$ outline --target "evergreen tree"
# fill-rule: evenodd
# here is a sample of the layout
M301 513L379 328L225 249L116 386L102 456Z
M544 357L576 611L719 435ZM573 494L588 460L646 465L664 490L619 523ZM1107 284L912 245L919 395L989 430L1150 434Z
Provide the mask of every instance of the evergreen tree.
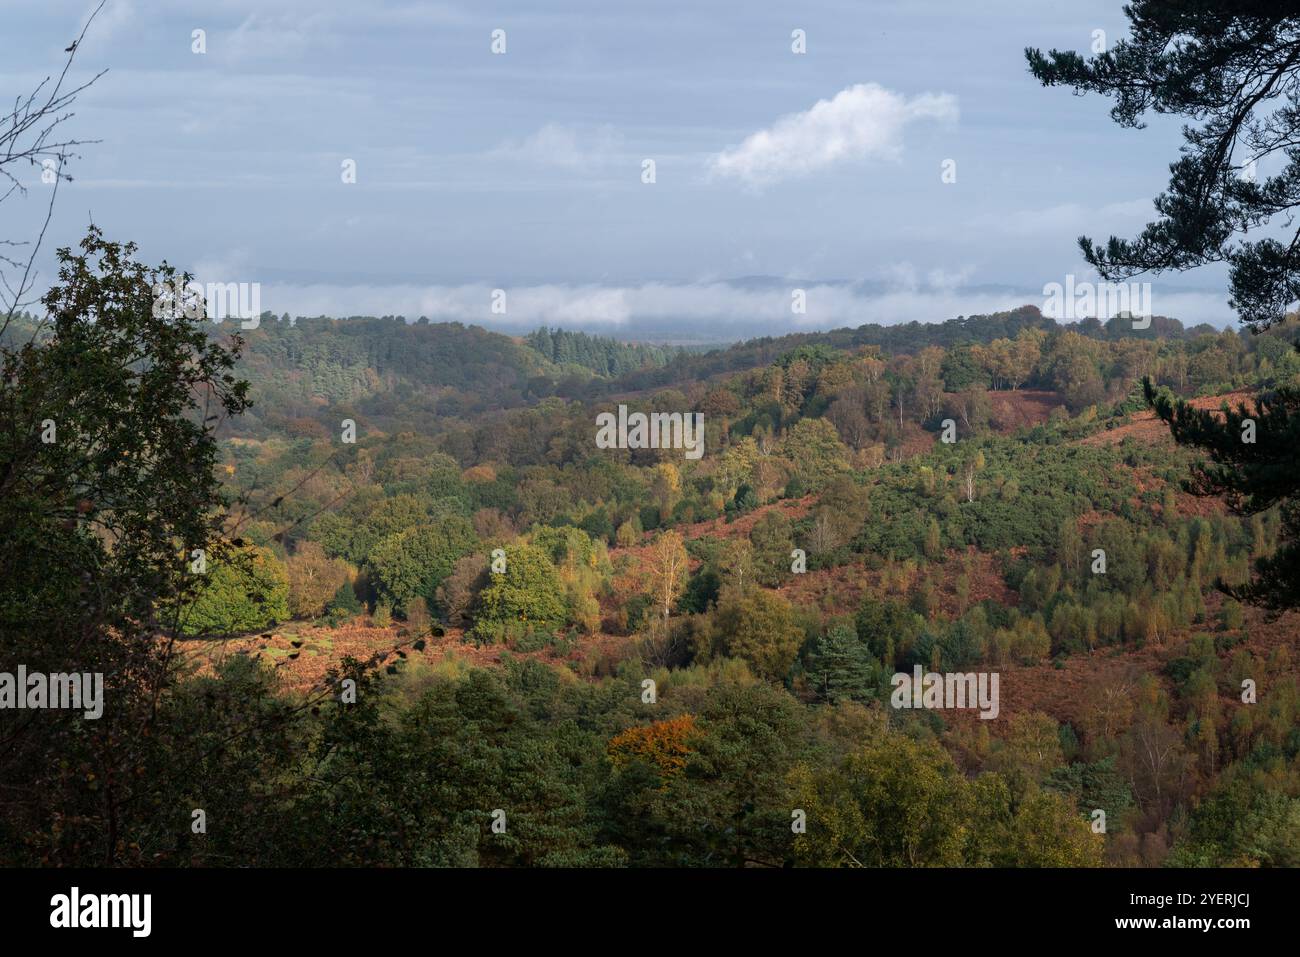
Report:
M1180 271L1219 261L1229 265L1232 304L1247 327L1258 333L1284 320L1300 295L1299 230L1289 240L1243 238L1278 219L1285 229L1297 230L1292 216L1300 203L1300 106L1296 92L1300 74L1300 15L1292 5L1249 2L1229 5L1139 0L1126 7L1132 35L1087 60L1076 52L1026 50L1030 70L1045 86L1062 85L1115 97L1111 116L1119 125L1138 129L1148 111L1189 117L1181 158L1172 164L1169 186L1154 202L1159 217L1131 241L1112 236L1104 247L1083 236L1078 241L1086 259L1105 279L1122 281L1147 272ZM1201 494L1226 494L1236 507L1250 514L1280 503L1284 522L1284 543L1275 556L1257 562L1258 578L1240 593L1275 609L1300 603L1300 390L1287 386L1260 397L1253 413L1244 406L1228 412L1224 421L1179 402L1147 383L1145 396L1179 441L1207 451L1213 463L1197 469L1191 484ZM1287 161L1271 177L1258 175L1259 162L1277 155ZM1247 420L1256 433L1251 441L1244 437Z
M1276 609L1300 606L1300 388L1282 388L1257 397L1254 411L1243 405L1221 412L1199 409L1178 400L1166 389L1156 390L1148 381L1146 395L1162 419L1168 423L1177 442L1192 445L1208 453L1210 461L1197 464L1187 489L1199 495L1224 495L1233 508L1245 514L1254 515L1279 505L1282 522L1281 542L1274 553L1256 558L1257 578L1244 586L1221 586L1235 597ZM1254 441L1244 441L1252 428Z
M847 700L866 701L874 695L879 668L869 649L858 637L853 627L841 624L833 627L815 641L809 654L806 675L811 686L821 698L832 704Z

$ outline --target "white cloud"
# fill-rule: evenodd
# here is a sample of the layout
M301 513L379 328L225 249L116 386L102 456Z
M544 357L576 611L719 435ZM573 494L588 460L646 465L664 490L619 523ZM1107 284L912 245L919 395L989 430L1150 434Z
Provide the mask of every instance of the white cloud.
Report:
M755 186L792 176L803 175L844 162L868 158L896 160L901 156L903 130L908 124L920 120L954 121L958 114L956 98L949 94L923 94L909 98L873 83L850 86L829 100L820 100L807 111L784 116L769 128L752 134L739 145L714 156L711 169L718 175L734 177Z

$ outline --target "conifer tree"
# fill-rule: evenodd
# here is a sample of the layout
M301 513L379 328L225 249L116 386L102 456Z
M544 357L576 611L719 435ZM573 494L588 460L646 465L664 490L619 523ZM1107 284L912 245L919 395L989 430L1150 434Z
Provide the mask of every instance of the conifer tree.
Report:
M1300 15L1294 4L1253 2L1222 4L1138 0L1125 8L1132 34L1105 51L1086 59L1076 52L1025 50L1031 73L1046 86L1062 85L1115 98L1110 116L1122 127L1141 128L1147 112L1187 116L1182 154L1171 166L1170 186L1154 200L1158 218L1131 241L1112 236L1103 247L1082 236L1078 242L1086 259L1106 280L1123 281L1147 273L1184 270L1211 263L1228 264L1232 304L1245 326L1256 334L1286 320L1300 295L1300 232L1293 219L1300 197ZM1179 442L1205 450L1211 461L1197 468L1189 487L1202 494L1224 494L1235 507L1250 515L1279 504L1283 518L1283 544L1274 556L1257 561L1257 579L1237 592L1269 607L1278 608L1300 605L1300 389L1285 386L1258 397L1254 411L1241 405L1221 416L1193 408L1146 383L1145 395ZM1291 238L1245 238L1271 224L1277 223ZM1266 177L1258 169L1278 163L1281 168Z

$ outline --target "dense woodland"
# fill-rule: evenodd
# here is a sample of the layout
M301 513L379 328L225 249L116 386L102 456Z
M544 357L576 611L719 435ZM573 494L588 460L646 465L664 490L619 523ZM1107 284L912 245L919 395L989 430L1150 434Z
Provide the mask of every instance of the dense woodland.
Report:
M934 327L920 347L891 352L892 332L873 327L752 342L700 356L546 329L520 340L470 327L379 319L266 321L249 333L236 373L251 380L251 408L222 422L213 463L231 504L201 586L176 611L186 678L159 717L186 743L171 743L122 854L170 863L1030 865L1300 864L1300 689L1289 643L1265 640L1275 626L1218 589L1242 583L1279 542L1276 509L1244 518L1182 491L1191 452L1120 436L1147 405L1135 391L1142 377L1185 397L1270 389L1300 374L1293 323L1256 337L1157 322L1157 334L1126 335L1112 322L1060 327L1031 308ZM936 672L1001 670L1008 703L1000 719L889 707L890 675L919 665ZM707 454L693 463L674 450L597 450L594 415L618 401L643 410L704 412ZM19 859L72 860L90 838L67 822ZM251 708L268 722L215 753L203 751ZM1063 710L1037 690L1069 672L1084 699ZM304 656L329 660L332 671L314 683L293 677ZM216 826L194 840L180 808L203 807ZM374 656L363 663L331 648L364 633ZM341 674L361 682L356 704L339 701ZM1239 702L1244 677L1260 682L1258 704ZM791 833L792 810L807 812L807 833ZM506 833L491 831L493 810L506 811ZM1106 811L1105 835L1090 826L1096 808ZM957 441L937 440L948 419Z
M107 678L101 718L45 708L5 711L0 729L0 865L393 866L1300 866L1300 361L1295 250L1255 229L1298 205L1300 24L1287 12L1133 1L1129 36L1101 54L1025 51L1036 80L1113 97L1112 118L1135 127L1151 109L1192 119L1157 217L1135 240L1079 241L1085 259L1106 281L1226 262L1241 334L1158 317L1143 331L1120 319L1058 324L1030 306L997 315L762 338L704 352L545 328L523 337L425 320L264 316L255 329L160 313L153 290L183 278L91 228L78 248L59 249L58 279L29 315L10 307L0 332L0 657L39 672L100 672ZM915 669L1000 675L999 714L893 706L891 677ZM598 446L595 417L612 409L704 415L705 453ZM1280 173L1243 176L1245 154L1286 158Z

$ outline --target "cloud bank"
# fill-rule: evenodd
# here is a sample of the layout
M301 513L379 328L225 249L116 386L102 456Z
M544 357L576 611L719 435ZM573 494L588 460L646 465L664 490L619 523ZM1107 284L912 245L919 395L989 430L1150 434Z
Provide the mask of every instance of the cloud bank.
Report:
M1031 304L1044 308L1042 290L953 286L949 276L933 276L923 283L882 284L763 282L650 283L620 286L547 284L504 288L505 313L492 313L493 287L486 284L443 286L295 285L271 283L262 285L262 306L278 315L306 316L399 315L411 320L423 316L433 321L457 321L511 332L526 331L543 324L601 332L714 340L827 329L871 323L940 322L961 316L993 313ZM1180 319L1186 326L1207 321L1219 326L1234 319L1221 293L1156 290L1151 301L1155 312ZM795 314L792 306L794 289L804 289L807 311Z

